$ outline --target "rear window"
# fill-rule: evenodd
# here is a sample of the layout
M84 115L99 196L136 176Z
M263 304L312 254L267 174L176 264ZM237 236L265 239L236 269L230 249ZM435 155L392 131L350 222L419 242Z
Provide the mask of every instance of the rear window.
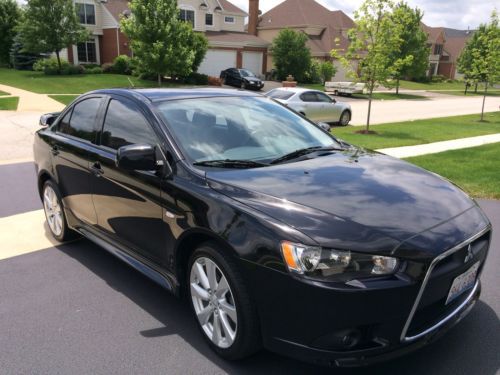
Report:
M284 90L272 90L266 95L274 99L286 100L290 98L294 95L294 92L292 92Z

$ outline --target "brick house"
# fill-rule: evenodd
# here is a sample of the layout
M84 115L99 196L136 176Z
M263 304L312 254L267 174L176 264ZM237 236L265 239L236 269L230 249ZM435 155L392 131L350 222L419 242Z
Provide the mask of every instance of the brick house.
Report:
M245 19L248 14L227 0L178 0L178 6L180 10L180 16L183 20L192 24L195 31L204 32L209 42L209 50L198 71L213 76L219 76L220 71L230 67L247 68L258 74L262 74L266 72L268 42L254 35L248 34L245 30ZM74 0L77 13L81 24L91 31L91 36L87 42L71 46L61 52L61 56L74 64L100 64L112 62L116 56L123 54L131 56L127 37L119 30L119 19L130 12L127 0Z
M349 44L347 32L354 27L354 21L341 10L331 11L313 0L286 0L262 15L258 16L258 0L250 0L250 4L254 3L253 12L251 7L250 11L248 31L271 43L283 28L288 28L303 32L308 36L307 46L311 51L312 57L319 60L331 60L337 67L336 81L347 79L345 70L338 61L332 59L330 53L332 49L346 50ZM268 56L267 66L272 69L273 63L271 52ZM358 62L353 62L355 69ZM339 45L335 42L337 38Z

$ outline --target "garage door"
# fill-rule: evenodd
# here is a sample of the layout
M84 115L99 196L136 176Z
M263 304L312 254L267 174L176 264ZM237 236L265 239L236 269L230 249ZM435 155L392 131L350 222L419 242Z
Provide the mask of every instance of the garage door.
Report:
M257 75L261 75L263 72L262 73L263 53L261 52L243 52L243 60L242 62L243 68L247 69L251 71Z
M222 70L236 67L237 56L236 51L216 50L211 50L209 49L206 55L204 60L200 66L198 70L199 73L206 74L210 76L219 77Z

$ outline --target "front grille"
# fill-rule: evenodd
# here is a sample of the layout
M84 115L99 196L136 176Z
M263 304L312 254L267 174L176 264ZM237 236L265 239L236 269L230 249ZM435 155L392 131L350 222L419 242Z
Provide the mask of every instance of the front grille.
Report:
M417 302L418 304L412 316L410 316L410 324L406 326L405 337L414 337L434 326L451 314L469 297L470 291L465 291L457 298L446 305L446 300L452 284L456 277L462 274L478 262L482 263L478 271L481 272L488 250L490 238L490 231L488 231L470 243L473 256L465 263L464 261L467 256L468 252L469 243L457 248L450 250L450 254L434 263L429 275L426 276L427 283L422 287L424 288Z

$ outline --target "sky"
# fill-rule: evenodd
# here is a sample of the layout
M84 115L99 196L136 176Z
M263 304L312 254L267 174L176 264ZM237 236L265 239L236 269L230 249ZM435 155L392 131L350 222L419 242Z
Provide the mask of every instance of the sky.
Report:
M413 7L418 6L424 13L423 22L430 26L438 27L439 26L459 29L476 28L479 24L488 22L492 11L495 7L500 12L500 0L405 0ZM352 17L354 11L362 2L362 0L350 0L346 1L338 0L317 0L317 2L332 10L341 10ZM260 0L260 8L264 13L285 0ZM242 9L248 11L248 0L228 0Z

